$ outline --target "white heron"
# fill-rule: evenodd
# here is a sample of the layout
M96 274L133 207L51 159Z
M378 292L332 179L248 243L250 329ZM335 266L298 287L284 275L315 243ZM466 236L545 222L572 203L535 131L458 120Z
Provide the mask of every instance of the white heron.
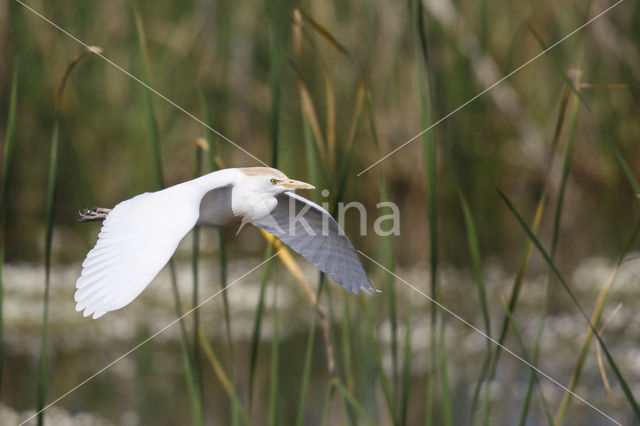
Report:
M370 293L373 288L351 243L335 220L320 206L294 193L294 189L314 189L310 184L290 179L277 169L265 167L223 169L153 193L144 193L117 204L113 209L96 208L80 212L80 221L104 220L96 245L89 252L82 265L82 272L76 283L76 311L83 311L85 317L91 315L96 319L108 312L119 309L129 304L140 294L167 263L183 238L195 225L224 226L252 224L273 234L348 290L358 294L360 290Z

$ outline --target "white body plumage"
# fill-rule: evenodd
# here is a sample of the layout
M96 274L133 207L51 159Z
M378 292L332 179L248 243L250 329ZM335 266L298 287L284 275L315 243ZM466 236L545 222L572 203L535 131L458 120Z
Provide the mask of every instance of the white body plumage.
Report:
M368 292L372 288L351 244L335 221L319 206L293 193L294 189L308 189L314 187L303 182L292 180L276 169L258 167L254 168L223 169L154 193L144 193L116 205L106 216L96 244L84 260L81 274L76 283L76 310L97 318L108 312L124 307L137 297L167 263L182 239L197 224L219 226L251 223L274 234L349 290L358 293L361 289ZM318 229L311 235L286 222L290 214L297 211L305 220L304 229ZM329 230L319 235L322 223L331 220Z

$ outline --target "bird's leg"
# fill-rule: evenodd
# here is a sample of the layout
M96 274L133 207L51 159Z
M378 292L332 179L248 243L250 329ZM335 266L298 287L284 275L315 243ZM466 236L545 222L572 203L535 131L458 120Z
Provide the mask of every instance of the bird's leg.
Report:
M105 219L111 210L112 209L103 208L99 207L95 207L90 209L84 209L79 212L79 222L101 221Z

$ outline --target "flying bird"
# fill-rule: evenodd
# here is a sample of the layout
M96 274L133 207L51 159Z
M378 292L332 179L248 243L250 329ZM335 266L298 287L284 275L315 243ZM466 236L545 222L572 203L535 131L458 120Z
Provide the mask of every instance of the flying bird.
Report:
M351 243L336 221L320 206L295 193L295 189L314 189L310 184L290 179L279 170L265 167L223 169L153 193L144 193L119 203L113 209L95 208L79 212L81 221L104 221L95 246L88 253L82 265L82 272L76 283L75 301L77 311L82 311L85 317L91 315L96 319L108 312L125 307L140 294L167 263L183 238L195 225L226 226L251 224L273 234L349 291L359 294L360 290L370 294L373 288Z

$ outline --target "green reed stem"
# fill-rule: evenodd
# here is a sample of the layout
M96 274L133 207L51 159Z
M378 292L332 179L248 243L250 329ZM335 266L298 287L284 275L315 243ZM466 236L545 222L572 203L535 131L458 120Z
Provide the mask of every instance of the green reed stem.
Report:
M199 309L195 309L199 303L199 269L200 247L200 227L196 225L193 230L192 255L192 268L193 284L192 305L194 309L193 314L194 319L193 336L194 373L197 379L197 383L201 406L204 406L204 379L203 375L200 336L201 332L200 319L200 314ZM196 161L194 177L200 176L202 172L202 146L196 144Z
M2 171L2 184L0 196L0 391L2 388L2 374L4 363L4 317L3 313L4 293L3 272L5 253L6 225L8 212L8 195L12 164L13 164L13 153L15 145L15 137L18 83L18 66L14 67L10 92L8 114L5 137L4 160Z
M58 163L60 113L62 97L67 80L71 72L82 59L89 54L90 50L83 50L68 64L59 84L54 105L54 122L50 148L48 177L46 195L45 218L46 222L45 235L45 282L43 300L43 313L41 329L41 341L38 368L38 373L36 397L37 424L41 426L44 422L44 408L46 401L46 394L48 383L48 324L51 264L52 242L56 193L56 187Z
M170 274L175 308L180 330L180 345L187 389L192 415L193 425L203 425L203 410L199 393L195 382L187 331L182 309L177 280L175 263L172 258L169 262ZM164 189L164 180L162 168L161 146L157 120L153 105L150 91L145 89L144 94L151 148L157 188ZM152 77L150 61L142 19L133 3L132 8L136 24L136 31L139 50L143 59L147 84L151 84Z
M234 387L236 386L236 380L234 356L231 327L229 302L227 292L223 291L222 295L225 323L225 328L228 350L229 365L231 381ZM219 264L220 282L222 290L226 289L227 283L227 247L225 235L223 228L217 228L219 251ZM208 146L208 159L210 172L213 172L219 169L217 153L217 145L214 132L207 127L205 133ZM197 92L203 121L211 128L209 111L203 90L198 85ZM237 415L235 405L232 405L232 424L237 424Z
M277 292L278 280L276 279L273 283L273 290L274 294L273 299L272 317L273 332L271 342L271 357L270 380L269 403L268 417L269 419L269 426L277 426L279 423L278 403L279 381L279 346L278 325L277 302Z

